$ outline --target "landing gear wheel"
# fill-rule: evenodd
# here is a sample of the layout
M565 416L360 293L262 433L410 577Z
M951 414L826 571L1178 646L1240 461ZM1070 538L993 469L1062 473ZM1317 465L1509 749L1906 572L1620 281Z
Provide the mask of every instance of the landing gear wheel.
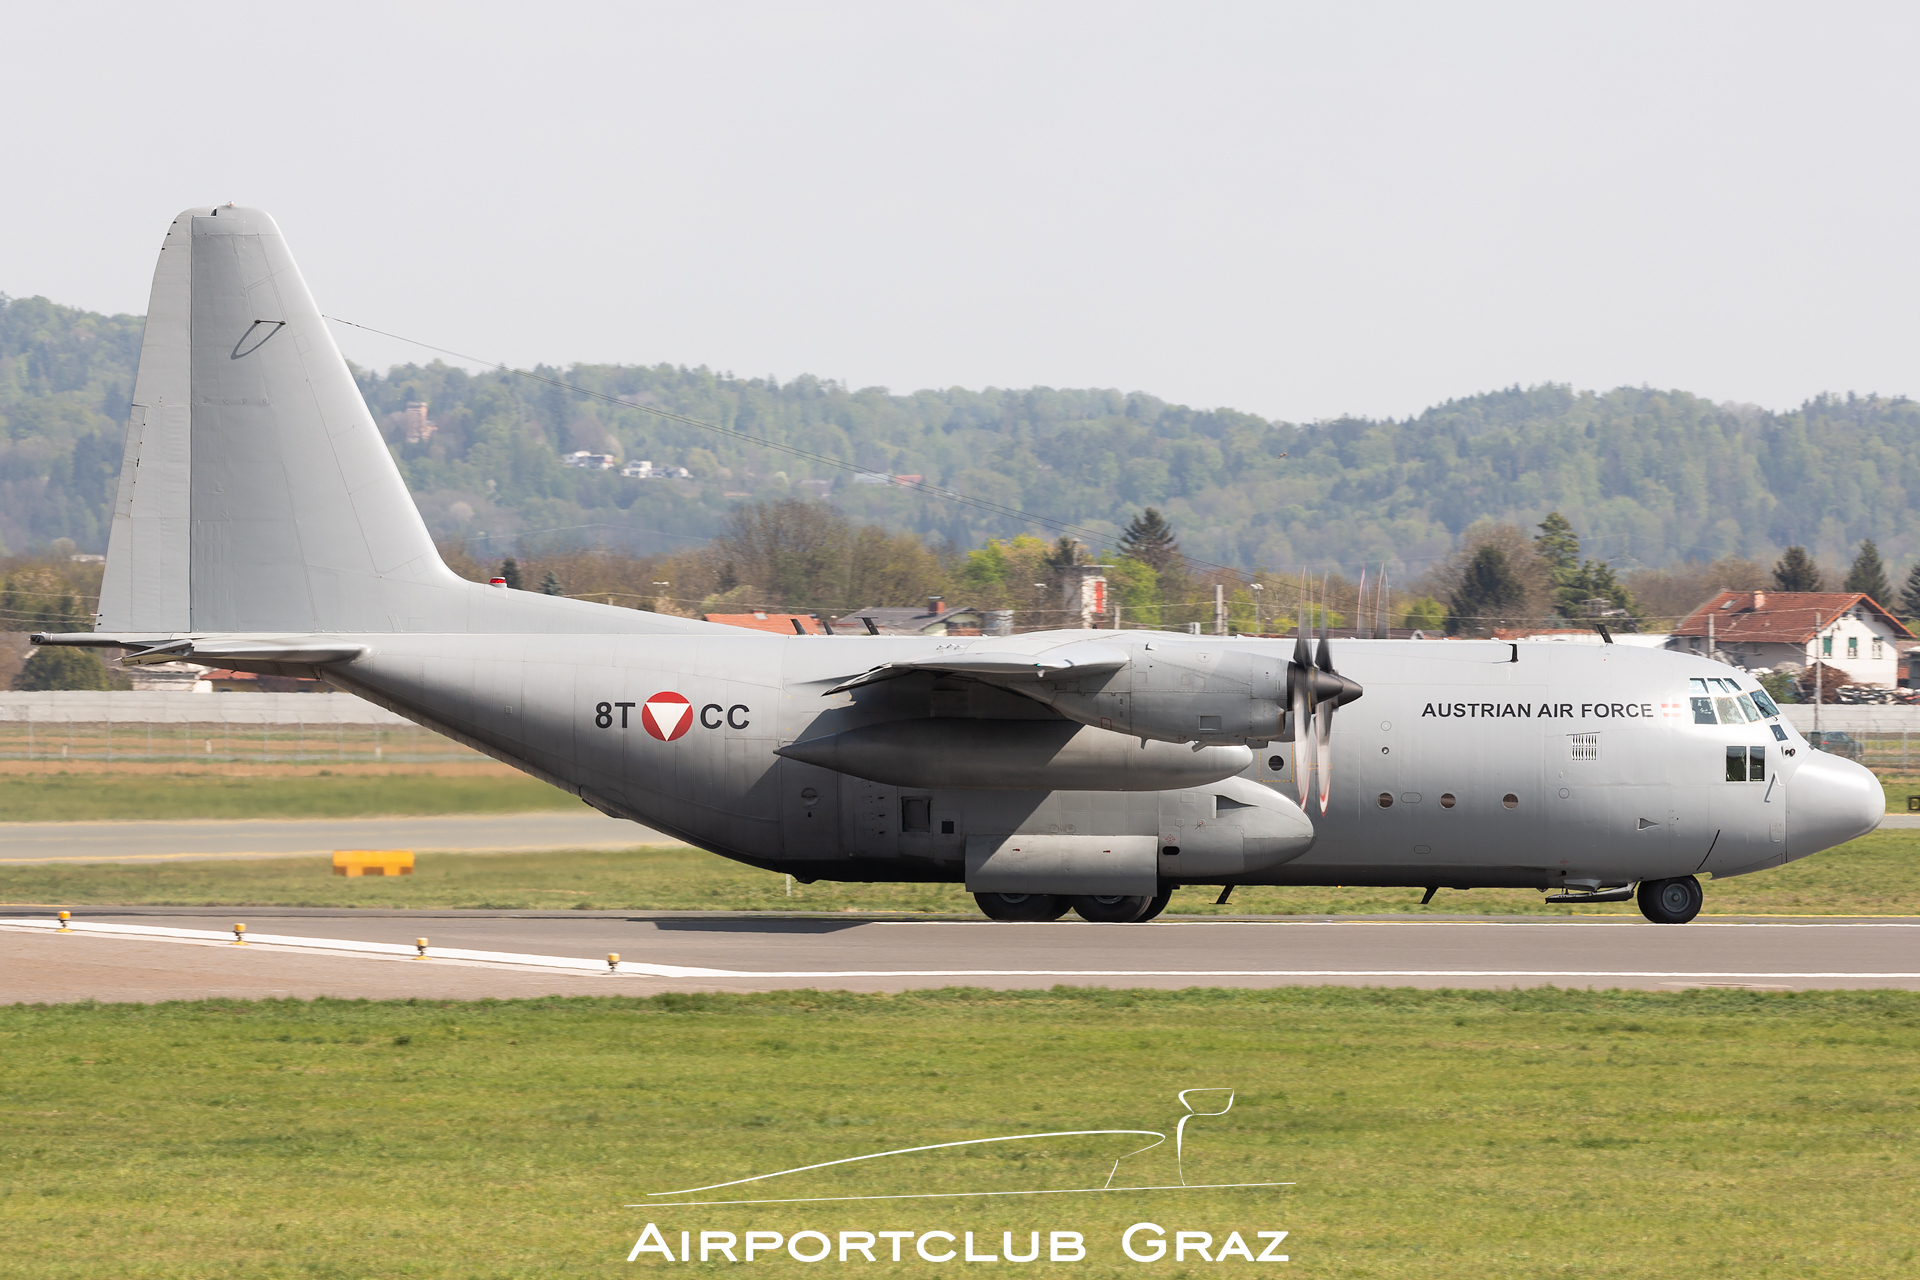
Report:
M1704 896L1698 880L1692 876L1641 882L1636 899L1642 913L1650 922L1668 924L1684 924L1694 919L1702 908Z
M1154 919L1162 913L1170 901L1172 890L1166 888L1152 899L1145 914L1141 916L1137 922L1146 922Z
M1142 895L1128 896L1084 895L1070 898L1072 909L1086 921L1098 923L1130 923L1144 920L1154 909L1155 897Z
M1055 895L1029 894L975 893L976 902L984 914L995 921L1024 922L1045 922L1056 921L1067 912L1069 903L1067 898Z

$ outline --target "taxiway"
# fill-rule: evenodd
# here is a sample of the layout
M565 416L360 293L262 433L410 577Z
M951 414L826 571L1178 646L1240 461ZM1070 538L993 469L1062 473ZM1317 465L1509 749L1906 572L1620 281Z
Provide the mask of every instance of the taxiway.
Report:
M1039 988L1058 984L1125 987L1336 985L1499 988L1529 986L1662 989L1719 986L1765 989L1920 988L1920 918L1703 919L1687 926L1655 926L1632 918L1165 918L1147 925L1027 924L859 916L777 916L728 913L403 911L272 908L103 908L82 912L73 933L57 934L45 914L0 920L0 1002L129 1001L231 997L451 998L813 988L871 991L956 986ZM234 922L247 923L248 947L232 947ZM424 959L413 945L422 936L430 941ZM608 971L607 953L620 955L618 971Z

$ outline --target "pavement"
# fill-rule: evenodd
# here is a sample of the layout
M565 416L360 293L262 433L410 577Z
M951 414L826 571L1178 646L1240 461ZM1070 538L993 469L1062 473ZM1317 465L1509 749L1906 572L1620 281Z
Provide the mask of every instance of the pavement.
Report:
M811 988L882 992L956 985L1013 989L1067 985L1158 988L1316 985L1503 988L1541 986L1667 990L1707 987L1792 990L1875 987L1920 990L1920 918L1703 919L1686 926L1658 926L1629 918L1165 918L1145 925L1032 924L858 916L755 915L746 913L403 911L278 908L94 908L63 934L45 914L0 920L0 1003L286 997L462 999ZM248 946L233 946L233 923L246 922Z
M641 845L676 845L681 841L633 823L611 818L583 806L578 810L498 814L338 819L0 823L0 865L260 858L329 853L337 849L409 849L417 851L505 852L569 849L626 849Z

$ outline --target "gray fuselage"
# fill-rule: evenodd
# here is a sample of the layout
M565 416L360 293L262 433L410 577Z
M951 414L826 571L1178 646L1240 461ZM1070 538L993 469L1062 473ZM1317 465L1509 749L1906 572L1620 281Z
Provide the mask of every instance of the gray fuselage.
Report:
M1107 681L1000 683L925 671L823 697L821 693L866 668L996 643L908 638L781 637L743 631L737 635L385 635L352 637L365 656L321 669L329 680L560 784L607 812L643 822L730 858L812 879L963 880L968 838L1016 834L1150 837L1162 847L1191 847L1217 815L1222 783L1155 791L909 786L875 781L775 755L777 748L873 725L923 720L1060 722L1042 699ZM1753 681L1706 659L1625 646L1341 640L1340 669L1366 691L1341 713L1333 739L1331 804L1323 815L1311 796L1312 847L1276 866L1231 875L1186 872L1171 855L1161 878L1180 882L1555 887L1700 874L1728 876L1775 866L1872 830L1883 807L1877 782L1859 765L1814 751L1780 718L1697 724L1689 680ZM1131 651L1135 669L1158 657L1191 669L1228 654L1286 655L1287 642L1110 632L1096 634ZM1241 778L1291 799L1295 792L1293 744L1274 740L1256 749ZM1730 748L1742 754L1742 780L1729 781Z

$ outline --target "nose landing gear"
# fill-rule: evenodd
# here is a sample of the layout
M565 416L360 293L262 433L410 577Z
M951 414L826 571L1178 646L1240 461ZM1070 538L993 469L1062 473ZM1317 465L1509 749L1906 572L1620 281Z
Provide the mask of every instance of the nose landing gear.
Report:
M1640 911L1650 922L1666 924L1683 924L1695 919L1703 904L1704 894L1697 878L1691 875L1683 877L1645 881L1640 884L1637 897Z

